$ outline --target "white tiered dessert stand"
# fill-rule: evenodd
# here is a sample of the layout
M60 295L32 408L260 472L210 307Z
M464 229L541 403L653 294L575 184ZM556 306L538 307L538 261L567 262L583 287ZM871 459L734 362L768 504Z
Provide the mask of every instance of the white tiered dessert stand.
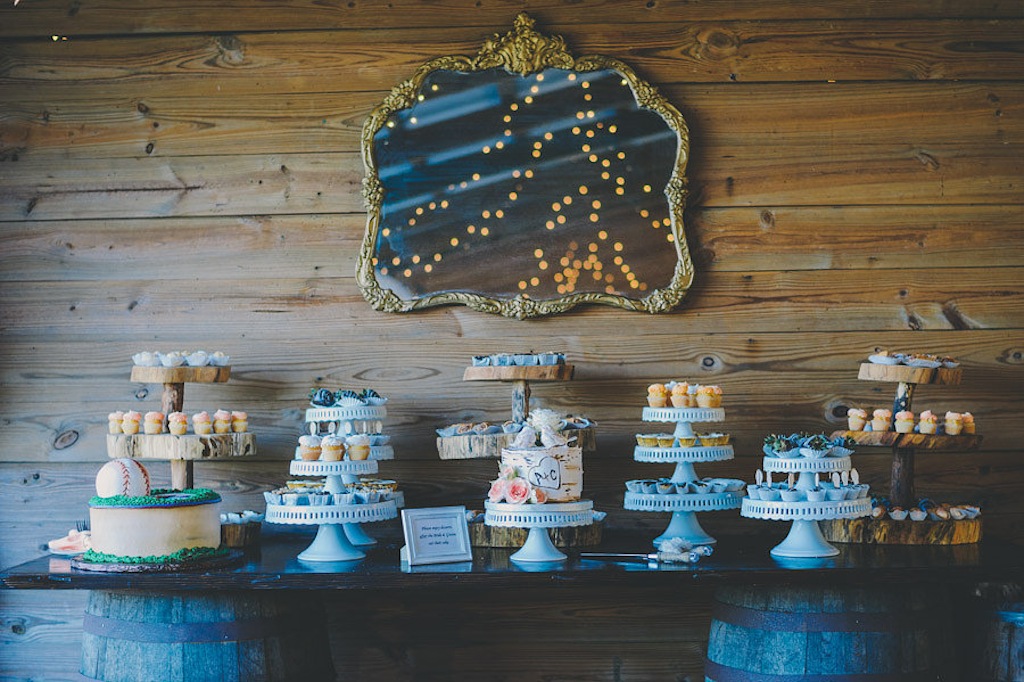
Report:
M815 558L835 556L840 551L825 539L818 525L818 520L849 519L871 515L871 497L830 501L782 501L754 500L748 497L742 500L741 515L745 517L766 520L792 521L791 530L785 539L770 551L772 556L790 558ZM849 470L851 465L850 456L811 458L804 457L790 458L764 457L763 468L766 472L798 473L794 488L803 492L815 488L815 474L827 474Z
M310 561L349 561L364 558L366 554L356 547L350 539L348 528L354 527L358 529L360 524L391 519L397 516L397 499L364 504L337 504L310 506L267 504L265 522L272 523L298 525L319 525L318 532L310 546L298 555L299 559ZM360 474L372 474L377 472L377 462L372 460L328 462L293 460L290 465L290 473L294 475L326 476L325 491L330 494L345 493L344 477L356 477Z
M520 562L553 562L566 560L567 556L555 547L547 531L548 528L579 526L585 526L593 523L593 503L589 500L581 500L574 502L539 504L520 504L485 502L485 522L488 526L529 528L528 536L521 549L511 555L511 559Z
M311 425L310 431L320 435L320 424L327 424L327 432L333 431L344 437L359 432L355 422L375 422L374 432L382 431L382 421L387 415L386 408L382 405L378 406L368 405L365 406L329 407L310 408L306 410L305 421ZM352 544L359 546L371 546L376 544L376 540L368 535L358 523L344 524L344 530ZM369 460L378 461L394 459L394 453L391 445L371 445ZM356 472L342 474L342 483L357 483L359 479ZM401 492L395 492L395 499L398 508L404 507L404 500ZM376 468L372 471L357 473L377 473Z
M739 508L744 495L743 490L716 493L660 495L629 491L625 495L624 506L625 510L652 512L672 512L672 517L667 529L652 542L656 548L670 538L681 538L693 545L707 545L716 543L716 539L705 532L696 518L696 513ZM677 484L691 483L699 480L692 465L697 462L712 462L730 460L735 455L732 446L727 444L722 446L666 447L649 447L637 445L634 451L634 459L639 462L676 463L671 482ZM642 415L643 422L675 422L674 438L694 438L692 423L717 422L724 420L725 412L723 408L660 408L644 407Z

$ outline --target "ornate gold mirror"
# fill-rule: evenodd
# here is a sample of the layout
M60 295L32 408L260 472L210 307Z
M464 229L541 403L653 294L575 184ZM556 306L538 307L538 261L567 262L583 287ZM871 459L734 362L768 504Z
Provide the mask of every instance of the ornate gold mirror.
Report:
M378 310L398 312L445 304L463 304L478 310L523 318L565 311L581 303L598 303L651 313L668 311L680 302L694 278L682 221L686 193L687 127L681 113L623 63L603 56L572 57L561 37L536 33L533 20L520 13L511 32L488 39L475 57L449 56L427 61L410 80L400 83L372 113L363 127L364 193L368 209L367 229L357 266L357 280L365 298Z

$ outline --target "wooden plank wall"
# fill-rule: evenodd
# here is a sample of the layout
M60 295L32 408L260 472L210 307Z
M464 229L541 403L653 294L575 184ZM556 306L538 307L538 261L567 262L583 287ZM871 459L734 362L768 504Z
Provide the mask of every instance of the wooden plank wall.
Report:
M765 432L836 429L847 406L884 406L893 387L856 381L857 365L875 347L937 352L962 358L966 379L959 388L919 390L914 404L934 410L971 410L985 439L982 451L919 457L917 487L928 497L983 503L989 539L1024 542L1022 439L1024 426L1024 3L854 0L685 2L594 0L175 2L24 0L0 5L0 534L0 565L19 564L85 516L94 472L103 460L106 412L156 407L159 387L129 383L129 356L138 349L220 348L234 357L231 383L187 388L187 407L248 409L261 454L256 461L199 467L198 481L223 491L230 507L261 508L260 493L284 480L310 386L373 387L391 398L388 424L398 457L381 471L402 481L410 506L458 503L479 506L494 462L437 460L431 429L456 420L505 419L511 402L505 386L462 383L462 370L473 354L533 348L564 350L577 366L575 382L534 388L535 404L587 414L600 422L599 450L586 459L586 490L615 528L634 528L642 548L668 519L621 510L624 479L659 474L629 455L647 383L676 377L722 385L738 458L713 472L751 479ZM507 30L520 10L531 12L543 32L564 35L575 54L603 53L626 61L678 105L691 127L690 198L685 227L698 270L695 284L679 311L655 317L593 307L550 319L517 322L452 307L403 316L376 313L361 298L352 274L363 227L359 131L366 114L395 84L432 56L474 52L486 36ZM595 605L596 595L565 594L555 603L513 595L453 599L450 608L479 625L469 646L437 652L446 639L467 634L398 596L380 604L371 629L336 649L345 679L512 679L522 651L487 620L515 623L515 635L544 641L549 667L532 662L517 679L698 679L707 624L707 595L686 596L666 630L652 631L630 606L659 595L628 595ZM83 594L2 593L0 675L7 679L75 679ZM714 534L782 533L777 525L715 512L703 521ZM887 488L888 452L860 451L856 464L871 485ZM586 616L591 636L575 629Z

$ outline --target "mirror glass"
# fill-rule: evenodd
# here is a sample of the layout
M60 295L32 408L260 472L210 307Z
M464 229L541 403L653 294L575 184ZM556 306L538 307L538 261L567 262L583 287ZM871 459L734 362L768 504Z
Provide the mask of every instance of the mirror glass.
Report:
M654 90L639 81L628 68L609 60L543 66L528 73L511 72L507 65L468 69L456 57L449 68L424 68L375 113L364 132L364 160L367 165L368 230L358 272L365 296L380 309L403 310L444 303L463 303L483 310L521 317L557 312L582 302L604 303L660 313L680 300L693 277L682 229L683 183L687 142L681 116L673 109L658 110L638 104Z

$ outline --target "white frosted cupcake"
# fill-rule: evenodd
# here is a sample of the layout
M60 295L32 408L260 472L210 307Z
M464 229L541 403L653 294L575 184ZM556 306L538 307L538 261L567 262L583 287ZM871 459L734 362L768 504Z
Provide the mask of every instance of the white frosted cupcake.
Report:
M369 436L365 434L356 434L348 436L345 443L346 447L347 457L351 460L365 460L369 458L371 449Z
M298 441L299 447L299 454L301 459L307 461L316 461L321 457L322 451L322 440L318 435L307 434L299 437Z
M321 438L321 461L342 461L345 451L345 443L344 438L336 434L327 434Z

